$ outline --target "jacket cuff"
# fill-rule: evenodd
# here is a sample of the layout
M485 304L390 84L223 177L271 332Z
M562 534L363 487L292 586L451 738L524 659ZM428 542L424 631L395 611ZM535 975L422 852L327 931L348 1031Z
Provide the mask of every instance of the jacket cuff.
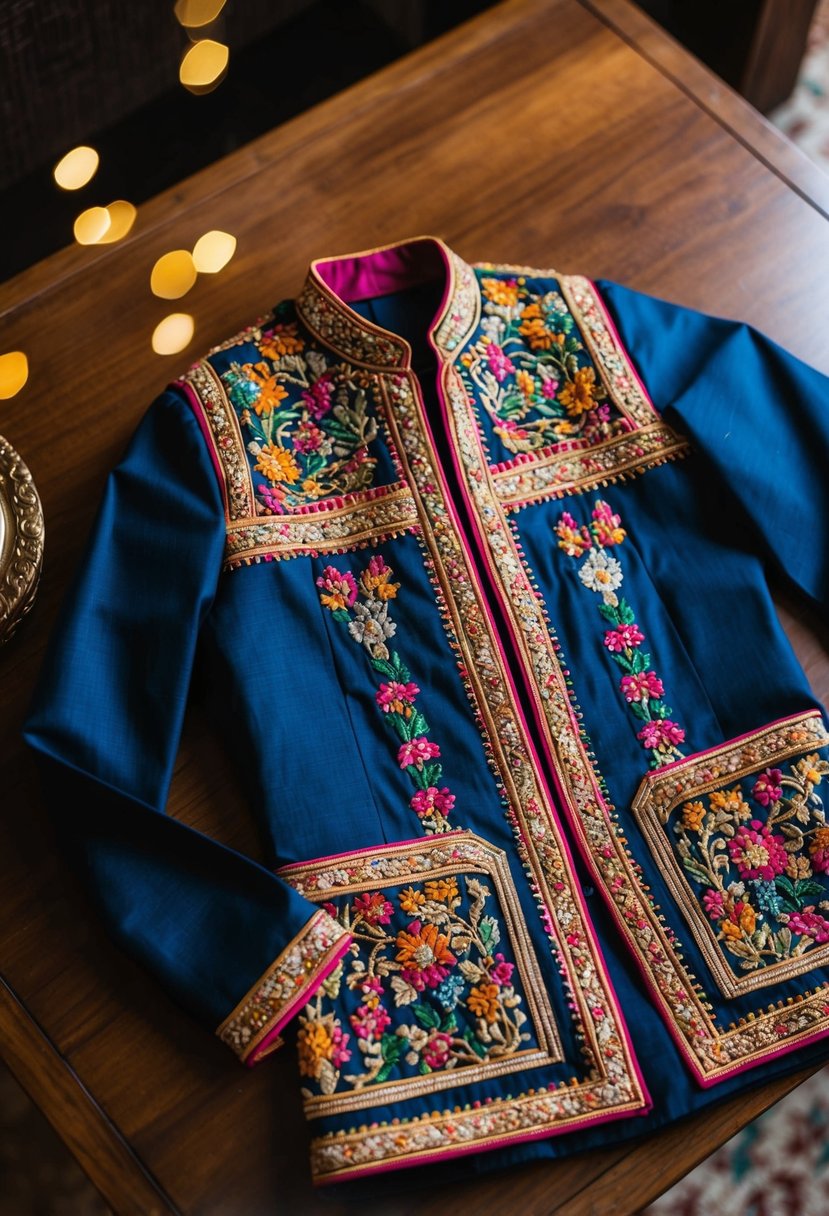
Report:
M243 1064L251 1066L282 1045L281 1030L304 1006L335 967L351 943L351 935L323 909L319 909L245 995L215 1032L237 1055Z

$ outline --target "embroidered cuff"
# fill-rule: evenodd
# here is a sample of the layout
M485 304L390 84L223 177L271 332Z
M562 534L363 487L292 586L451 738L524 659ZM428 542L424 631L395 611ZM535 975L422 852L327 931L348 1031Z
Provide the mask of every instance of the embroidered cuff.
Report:
M314 994L350 945L351 937L329 914L320 908L214 1032L239 1056L242 1063L251 1066L282 1045L280 1031Z

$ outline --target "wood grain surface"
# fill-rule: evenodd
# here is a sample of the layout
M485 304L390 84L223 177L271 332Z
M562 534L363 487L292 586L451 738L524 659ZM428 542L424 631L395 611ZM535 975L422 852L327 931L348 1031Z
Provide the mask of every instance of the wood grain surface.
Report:
M107 475L150 399L203 352L299 289L309 260L427 233L442 236L465 259L513 262L614 279L711 313L745 319L828 373L829 233L821 192L808 164L735 96L711 78L625 0L510 0L233 154L142 207L133 232L122 245L66 249L0 288L3 348L27 351L32 375L21 395L0 405L0 430L26 461L39 488L46 521L45 565L35 608L0 656L0 769L4 812L0 820L0 967L16 997L0 1002L2 1055L64 1137L118 1216L168 1211L193 1216L259 1216L354 1212L365 1203L310 1190L306 1138L292 1058L280 1052L250 1071L168 999L107 937L55 851L50 812L41 802L19 731L43 650ZM373 1214L501 1213L634 1213L807 1074L766 1085L640 1142L433 1189L406 1189L372 1204ZM169 805L169 812L257 858L259 843L228 758L216 748L195 695L189 709ZM237 256L219 277L203 276L183 303L168 309L148 291L154 259L216 226L238 236ZM819 697L829 697L828 638L804 604L779 597L781 615ZM179 356L163 358L150 352L151 331L165 312L182 307L197 319L193 344Z

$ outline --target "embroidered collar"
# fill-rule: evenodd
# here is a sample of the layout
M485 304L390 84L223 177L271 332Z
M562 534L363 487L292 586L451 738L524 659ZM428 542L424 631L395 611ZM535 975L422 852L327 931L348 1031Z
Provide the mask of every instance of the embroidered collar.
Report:
M405 368L411 366L411 349L406 339L369 321L349 306L350 302L415 286L432 279L443 279L444 291L440 306L428 334L440 357L450 362L477 325L480 314L480 294L473 269L438 238L425 236L362 252L312 261L296 304L303 321L322 341L352 362L385 369Z

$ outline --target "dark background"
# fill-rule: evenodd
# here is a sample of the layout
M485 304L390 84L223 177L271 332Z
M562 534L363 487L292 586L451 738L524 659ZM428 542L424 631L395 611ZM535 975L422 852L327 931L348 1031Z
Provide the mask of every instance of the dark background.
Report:
M0 217L6 237L0 255L0 282L72 241L72 222L80 210L124 198L137 205L280 123L492 5L496 0L229 0L216 23L196 33L228 43L231 53L228 75L214 92L195 97L178 83L178 65L189 38L175 18L171 0L0 0ZM763 28L773 10L783 11L786 37L804 36L816 0L640 0L640 6L759 108L766 111L788 95L795 78L774 80L762 64ZM90 143L102 155L98 171L89 186L66 194L54 185L51 170L59 158L77 143Z

